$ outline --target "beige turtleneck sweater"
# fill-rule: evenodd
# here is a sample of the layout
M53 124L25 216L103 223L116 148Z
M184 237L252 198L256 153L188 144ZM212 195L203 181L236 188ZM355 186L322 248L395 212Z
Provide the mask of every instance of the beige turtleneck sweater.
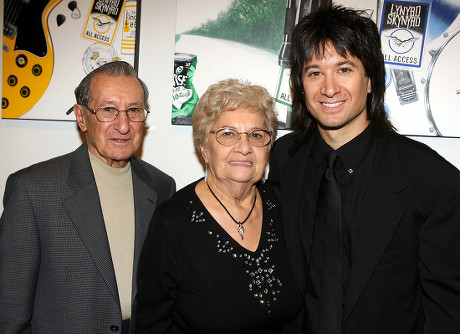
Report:
M132 298L132 285L135 232L135 223L134 200L131 168L130 164L123 168L114 168L109 166L90 153L90 161L94 174L98 190L113 263L117 283L122 315L123 320L131 318Z

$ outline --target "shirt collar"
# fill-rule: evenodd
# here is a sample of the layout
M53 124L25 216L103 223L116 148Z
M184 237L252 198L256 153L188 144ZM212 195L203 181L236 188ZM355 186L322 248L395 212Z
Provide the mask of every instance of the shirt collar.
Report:
M360 165L361 163L366 157L373 143L375 142L376 134L372 121L360 134L344 145L337 149L337 152L341 162L345 168L353 168ZM316 166L323 164L326 154L332 149L322 138L317 128L312 138L313 142L312 157Z
M353 168L360 165L366 157L372 145L375 142L376 134L374 130L374 126L371 122L364 131L350 141L339 148L337 152L342 162L346 168Z

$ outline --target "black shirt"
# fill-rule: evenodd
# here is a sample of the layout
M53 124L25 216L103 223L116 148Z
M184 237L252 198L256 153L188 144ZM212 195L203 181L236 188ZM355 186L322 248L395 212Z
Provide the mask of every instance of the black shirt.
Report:
M376 131L371 123L365 130L353 139L336 150L339 158L336 164L335 168L341 188L342 206L342 250L343 272L343 307L346 302L350 269L353 264L354 250L360 226L359 225L362 208L363 199L366 195L366 186L368 183L376 151ZM313 143L310 157L312 160L307 165L307 174L306 181L308 184L303 187L303 197L307 199L308 205L305 205L305 210L312 211L309 213L305 212L306 219L314 219L314 211L310 208L316 208L317 197L321 178L326 168L325 161L325 155L332 149L322 138L318 130L312 137Z

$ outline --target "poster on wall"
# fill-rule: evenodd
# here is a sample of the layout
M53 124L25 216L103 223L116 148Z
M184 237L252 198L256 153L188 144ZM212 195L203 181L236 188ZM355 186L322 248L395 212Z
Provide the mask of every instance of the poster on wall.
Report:
M263 7L250 0L235 1L231 0L177 0L176 38L174 62L174 79L172 91L172 124L181 125L190 125L193 112L197 100L205 91L209 85L223 79L231 77L248 79L254 84L262 84L267 88L271 83L275 84L279 71L277 63L277 53L280 47L282 37L285 1L274 0L266 1Z
M267 0L262 7L258 1L248 0L177 0L176 39L173 75L171 123L177 125L190 125L194 107L199 98L211 84L229 77L245 79L265 87L277 101L278 123L280 129L291 129L291 93L289 85L289 58L290 34L297 21L329 0ZM460 50L460 17L460 3L455 0L387 1L369 0L341 0L333 3L364 10L376 22L381 32L382 50L385 56L387 89L385 109L400 134L409 135L460 137L460 67L453 65Z
M17 119L62 120L75 120L67 112L72 110L75 99L73 91L84 76L94 69L110 61L123 60L135 65L136 60L136 0L81 0L77 1L55 0L36 0L32 1L5 1L4 12L2 104L2 118Z
M430 3L418 3L402 1L385 1L383 5L380 30L382 50L386 64L393 65L400 65L404 67L409 67L420 68L423 56L423 50L430 8Z
M289 82L290 69L289 71L290 36L295 25L302 17L324 5L331 3L331 0L267 0L263 2L251 0L223 0L219 1L205 0L177 0L176 37L172 94L172 125L190 125L194 107L198 99L206 90L208 86L222 79L231 78L245 79L251 82L265 87L275 97L278 115L278 128L283 129L291 129L291 92ZM356 1L358 7L368 4L376 13L376 3L372 0Z
M383 52L385 57L387 90L385 98L386 102L385 108L398 132L407 135L460 137L460 67L456 65L460 48L460 2L454 0L412 1L387 0L383 2L380 18L380 28Z

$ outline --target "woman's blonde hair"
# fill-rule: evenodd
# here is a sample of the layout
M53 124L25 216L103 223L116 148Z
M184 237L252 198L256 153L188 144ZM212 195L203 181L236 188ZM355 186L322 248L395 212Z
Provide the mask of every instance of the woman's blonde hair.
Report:
M196 106L192 117L193 135L194 143L197 150L200 151L200 145L207 147L209 135L212 128L224 111L232 111L241 108L245 108L253 112L260 112L264 120L264 128L271 132L271 140L269 148L273 145L277 134L277 115L275 109L275 100L264 87L250 84L247 80L225 79L214 84L208 87L207 91L201 96Z

